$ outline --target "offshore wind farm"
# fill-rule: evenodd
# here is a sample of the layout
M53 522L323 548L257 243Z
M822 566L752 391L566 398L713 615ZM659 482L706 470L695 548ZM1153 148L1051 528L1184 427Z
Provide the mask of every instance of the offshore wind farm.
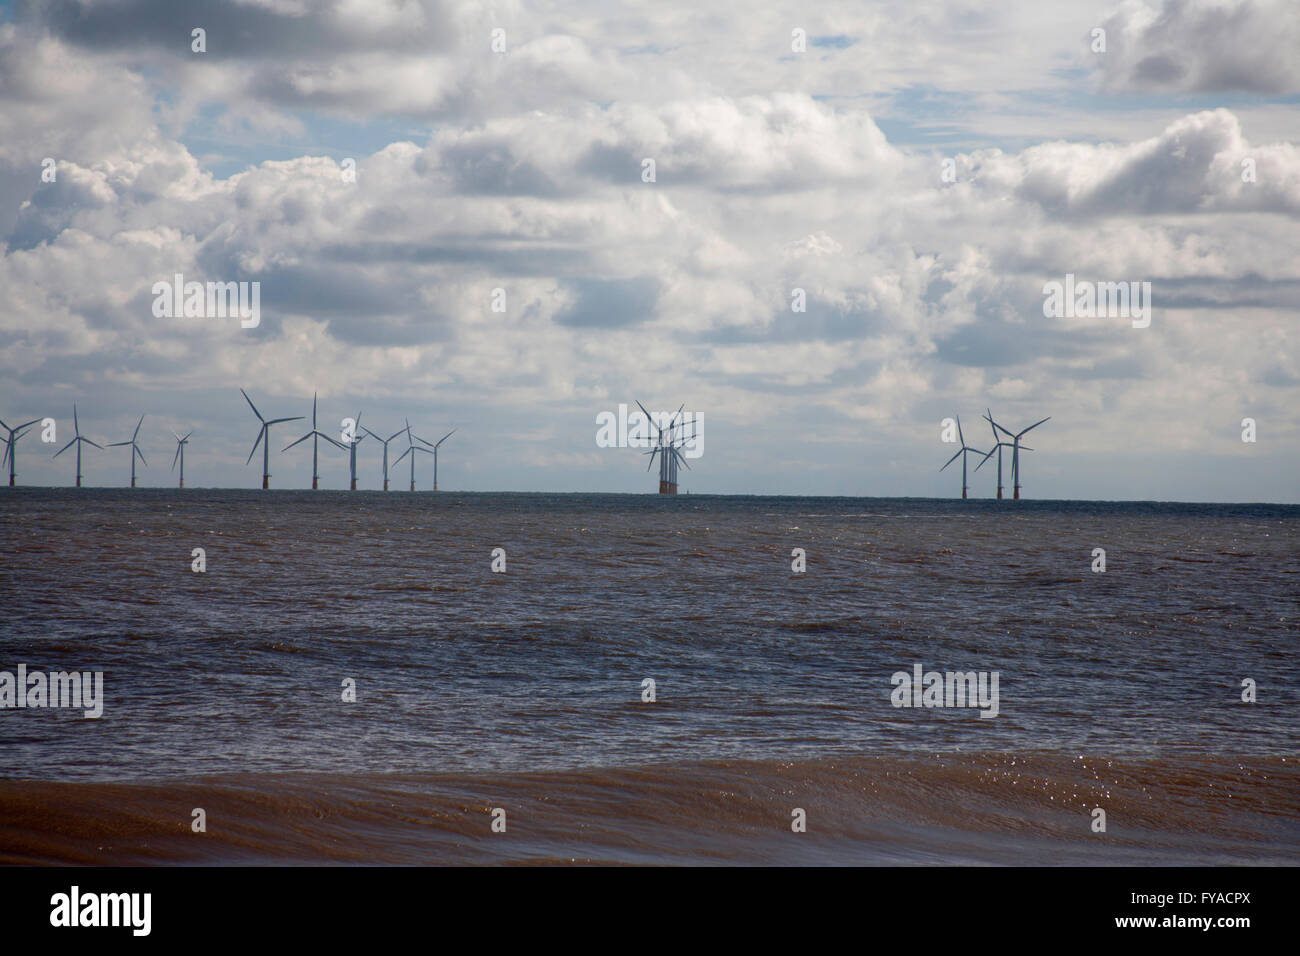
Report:
M0 0L0 880L7 942L22 925L61 935L80 889L114 920L135 886L157 889L158 942L219 944L213 924L265 947L332 945L402 917L469 916L449 885L529 929L554 903L504 882L362 865L502 865L543 866L600 865L590 882L616 894L625 865L908 866L883 881L878 924L912 946L934 923L1053 943L1135 911L1137 891L1170 889L1127 868L1234 868L1231 878L1182 873L1172 891L1238 889L1253 869L1300 863L1300 356L1295 347L1300 309L1300 5L1293 0L1145 0L706 5L443 0ZM734 920L759 930L785 921L807 946L797 890ZM596 895L583 910L637 931L642 921ZM944 883L939 866L994 874Z

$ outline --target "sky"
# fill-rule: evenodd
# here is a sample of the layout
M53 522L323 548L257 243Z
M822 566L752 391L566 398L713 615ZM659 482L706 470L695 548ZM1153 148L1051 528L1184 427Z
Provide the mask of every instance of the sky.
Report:
M174 432L194 432L186 451L186 485L259 488L261 453L245 464L259 427L240 390L268 417L308 416L272 430L272 487L310 487L311 442L280 451L308 429L315 394L321 430L339 437L346 417L387 436L405 425L431 442L457 428L439 455L439 486L450 491L655 492L642 450L599 445L597 417L624 404L696 413L704 451L680 477L690 493L952 497L962 488L943 420L959 418L967 445L985 452L994 442L985 412L1014 432L1050 415L1028 438L1021 479L1026 498L1300 502L1300 229L1300 5L1290 0L1184 0L703 4L422 0L22 0L0 3L0 419L56 419L54 445L33 430L16 445L19 484L71 485L73 405L83 434L102 444L129 439L142 413L140 485L173 485ZM219 315L159 315L155 283L259 282L259 324ZM1067 277L1150 289L1149 325L1119 314L1045 315L1045 287ZM119 487L129 482L129 448L85 452L86 485ZM321 448L321 487L347 488L347 452ZM380 448L370 439L358 446L360 488L381 487ZM992 462L970 477L973 498L995 494ZM430 461L419 459L416 487L431 487Z

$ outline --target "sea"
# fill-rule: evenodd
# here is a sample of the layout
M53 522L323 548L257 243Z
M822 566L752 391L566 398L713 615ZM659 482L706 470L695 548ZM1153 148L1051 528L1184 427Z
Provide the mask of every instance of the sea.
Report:
M1300 506L1260 504L344 491L0 488L0 864L356 864L1175 865L1300 864ZM101 673L100 717L73 706L18 706L2 682L22 665L30 672ZM984 704L947 693L947 674L978 676Z

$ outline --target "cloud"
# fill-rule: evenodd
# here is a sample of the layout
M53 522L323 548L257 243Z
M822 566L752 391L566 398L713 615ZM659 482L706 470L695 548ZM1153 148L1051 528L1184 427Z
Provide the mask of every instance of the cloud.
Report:
M1231 92L1293 94L1300 91L1300 9L1290 0L1163 0L1162 4L1141 0L1127 0L1100 24L1106 31L1107 49L1095 59L1103 89L1113 92L1168 92L1186 93Z
M1004 192L1033 203L1051 215L1086 216L1214 213L1219 212L1271 212L1300 217L1300 149L1292 144L1253 145L1244 138L1237 116L1224 108L1187 116L1171 124L1160 136L1128 145L1055 142L1032 147L1016 155L991 154L967 159L968 174L983 190Z

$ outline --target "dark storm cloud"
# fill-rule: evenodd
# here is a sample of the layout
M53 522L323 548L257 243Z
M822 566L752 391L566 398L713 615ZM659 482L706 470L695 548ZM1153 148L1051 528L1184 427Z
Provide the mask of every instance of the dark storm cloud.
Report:
M1051 326L1041 315L1025 323L1016 323L997 315L985 315L975 322L962 326L947 336L936 339L936 357L942 361L961 366L991 368L1010 367L1048 359L1058 360L1086 358L1094 354L1108 341L1113 340L1113 333L1096 330Z
M207 56L214 59L245 58L328 60L332 54L389 50L408 53L448 51L455 43L450 19L443 4L434 0L407 3L411 15L382 29L362 31L337 16L337 3L315 2L305 4L306 12L298 16L231 0L205 0L199 6L171 0L120 0L92 3L81 0L20 0L16 9L18 23L38 25L66 41L90 49L118 51L153 49L191 56L191 31L197 26L207 31Z
M449 145L441 151L441 171L450 176L458 192L481 195L522 195L552 198L560 196L562 191L550 176L531 162L515 155L509 142L503 139L495 142L476 141L471 143Z
M556 323L564 326L587 328L626 328L640 324L653 318L659 295L659 281L649 277L635 277L624 279L606 279L584 278L570 281L565 285L575 294L575 302L554 316Z
M1300 8L1293 0L1239 0L1225 3L1206 0L1168 0L1148 4L1145 12L1136 4L1125 5L1101 24L1107 35L1107 51L1095 57L1106 88L1149 92L1219 92L1234 91L1267 94L1295 93L1300 89Z

